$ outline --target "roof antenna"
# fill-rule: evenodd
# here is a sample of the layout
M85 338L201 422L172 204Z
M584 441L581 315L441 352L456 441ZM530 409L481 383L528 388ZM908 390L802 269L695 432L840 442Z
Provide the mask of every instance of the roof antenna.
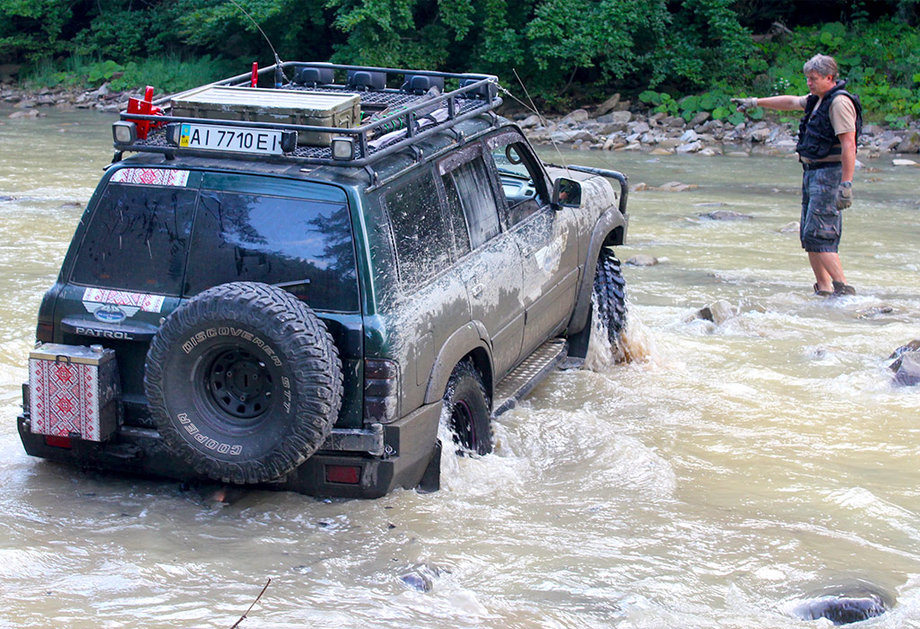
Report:
M228 0L235 6L253 23L266 41L273 54L275 62L275 87L280 88L284 82L288 80L283 72L281 60L270 40L258 23L254 19L236 0Z

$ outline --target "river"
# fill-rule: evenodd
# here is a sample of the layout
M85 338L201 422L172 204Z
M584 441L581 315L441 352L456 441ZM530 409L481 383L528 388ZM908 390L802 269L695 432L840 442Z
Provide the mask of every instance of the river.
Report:
M178 484L84 473L31 458L23 452L14 426L41 294L54 280L71 234L111 153L110 115L52 111L37 120L13 120L0 108L0 290L5 296L0 329L0 627L232 627L271 578L271 584L239 627L793 628L830 626L827 621L800 621L789 612L797 602L828 586L869 582L889 594L896 604L865 627L920 627L920 389L893 386L888 355L920 334L920 207L917 169L893 167L890 157L867 161L854 180L854 207L846 212L841 259L856 297L822 299L811 295L812 277L796 234L782 228L798 218L800 170L793 158L652 156L643 153L545 152L545 159L616 168L653 188L674 180L699 187L685 192L641 191L631 194L628 245L617 250L622 260L641 253L659 258L658 266L625 267L630 304L627 340L632 361L554 374L496 425L496 453L479 459L444 457L441 492L425 495L403 490L374 501L322 500L290 493L236 491L226 503ZM693 318L694 311L719 299L731 303L736 315L719 325ZM746 220L711 220L700 216L722 208L751 216ZM428 592L406 586L405 575L432 585Z

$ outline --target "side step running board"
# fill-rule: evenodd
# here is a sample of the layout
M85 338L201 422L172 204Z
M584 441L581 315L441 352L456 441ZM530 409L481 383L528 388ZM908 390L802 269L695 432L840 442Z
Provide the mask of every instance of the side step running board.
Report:
M519 399L525 396L552 370L564 360L567 355L567 342L563 339L552 339L539 347L526 359L499 382L494 391L493 417L496 417L514 407Z

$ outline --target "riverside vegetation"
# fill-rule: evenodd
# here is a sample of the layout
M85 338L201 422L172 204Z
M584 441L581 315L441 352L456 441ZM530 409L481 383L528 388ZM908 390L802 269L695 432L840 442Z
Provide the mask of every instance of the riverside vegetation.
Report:
M321 59L352 63L495 73L509 90L505 114L517 118L533 140L578 148L651 151L657 153L792 152L797 116L768 114L758 107L744 115L733 110L729 97L808 92L801 70L803 60L818 52L835 55L850 89L861 97L867 124L860 140L861 156L870 158L891 152L916 153L920 148L920 3L910 0L828 2L813 16L802 3L780 0L772 3L693 0L631 4L577 0L533 0L511 7L497 0L469 0L442 6L426 0L332 0L305 8L292 0L232 1L152 0L142 3L76 3L79 10L61 11L62 1L0 4L0 100L17 108L12 117L38 116L45 105L115 110L146 85L155 85L158 97L241 72L254 59L270 63L257 21L284 58ZM815 19L840 15L842 22L819 23Z

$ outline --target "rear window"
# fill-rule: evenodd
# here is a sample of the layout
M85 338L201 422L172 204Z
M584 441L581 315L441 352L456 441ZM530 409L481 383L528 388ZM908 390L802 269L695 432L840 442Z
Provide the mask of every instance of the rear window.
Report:
M110 183L103 194L86 231L72 275L72 282L156 294L179 295L182 284L186 256L198 190L176 187L156 187L116 184Z
M202 190L189 259L186 294L192 295L218 284L239 281L256 281L282 285L317 309L355 311L358 305L355 259L348 207L343 203L209 191Z
M175 296L191 296L218 284L241 281L254 281L280 285L319 310L358 311L358 291L352 230L344 193L332 187L260 177L235 177L226 186L234 191L201 190L179 186L126 185L110 181L94 211L74 263L71 281L80 284ZM268 189L294 195L316 191L318 199L277 196L264 191ZM247 194L242 189L260 193Z

